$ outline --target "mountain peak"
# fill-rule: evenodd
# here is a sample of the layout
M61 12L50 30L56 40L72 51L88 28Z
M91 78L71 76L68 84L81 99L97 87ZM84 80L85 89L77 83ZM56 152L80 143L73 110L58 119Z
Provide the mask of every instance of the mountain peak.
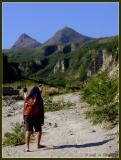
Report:
M26 38L32 38L25 33L22 33L19 38L25 39Z
M40 47L41 45L41 43L40 43L25 33L24 33L22 34L21 34L15 43L12 47L11 49L27 48L33 49L34 48Z
M66 26L61 29L62 30L74 30L70 27Z
M83 35L79 33L73 29L67 26L65 26L65 27L56 32L54 36L49 39L49 40L45 42L45 45L55 45L53 44L60 45L64 45L72 43L83 43L93 39L93 38Z
M67 26L64 27L55 33L62 32L62 33L69 32L77 32L75 30Z

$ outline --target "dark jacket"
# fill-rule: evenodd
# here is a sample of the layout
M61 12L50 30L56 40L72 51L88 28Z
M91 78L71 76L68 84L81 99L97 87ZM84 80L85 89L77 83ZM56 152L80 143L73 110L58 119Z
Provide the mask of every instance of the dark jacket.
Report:
M38 118L40 118L41 124L44 124L44 107L43 98L41 96L40 101L41 101L39 106L40 108L40 113L38 114Z

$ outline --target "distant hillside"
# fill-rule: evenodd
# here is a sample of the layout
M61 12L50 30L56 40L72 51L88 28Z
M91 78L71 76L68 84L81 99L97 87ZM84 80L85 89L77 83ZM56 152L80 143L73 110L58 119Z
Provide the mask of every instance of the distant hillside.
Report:
M19 68L17 63L8 63L8 59L6 55L3 55L3 83L11 83L15 81L20 80L21 76L21 72Z
M118 49L117 51L118 45L118 38L119 37L115 36L113 37L103 38L92 41L87 43L83 45L75 46L75 48L72 47L70 51L64 52L65 47L61 50L60 51L56 51L52 54L48 56L46 56L46 62L44 67L40 69L36 72L31 74L31 77L38 79L43 77L47 82L53 84L66 86L71 85L79 85L88 78L93 75L97 73L101 68L105 70L109 68L114 65L115 66L118 62Z
M58 49L52 52L50 53L52 54L46 54L48 53L46 49L38 49L34 51L30 50L23 50L20 55L20 53L15 52L11 53L11 51L8 55L8 58L9 62L17 62L19 66L19 68L24 76L33 78L34 79L43 79L49 83L59 85L78 85L89 77L98 72L100 68L104 68L104 69L108 68L113 64L118 62L118 50L117 52L118 44L118 38L119 37L115 36L113 37L103 38L91 41L82 45L68 45L64 46L58 50Z
M83 43L93 39L93 38L86 36L82 35L71 28L67 27L64 27L64 28L56 32L55 35L46 42L45 41L44 45L63 45L73 43Z
M97 74L100 69L106 69L111 67L118 63L118 36L107 37L103 38L95 39L84 36L81 35L72 29L65 27L65 28L57 32L54 37L44 44L39 47L31 48L18 48L7 50L8 63L17 63L18 68L21 72L21 75L26 77L35 79L37 80L42 79L51 84L60 85L64 86L79 85L88 78L95 74ZM64 36L69 36L69 42L62 38ZM25 35L23 37L23 41L26 41L26 39L31 39ZM19 40L22 39L21 36Z
M37 41L29 36L27 34L23 33L14 44L11 49L15 49L26 48L33 49L41 46L41 43Z

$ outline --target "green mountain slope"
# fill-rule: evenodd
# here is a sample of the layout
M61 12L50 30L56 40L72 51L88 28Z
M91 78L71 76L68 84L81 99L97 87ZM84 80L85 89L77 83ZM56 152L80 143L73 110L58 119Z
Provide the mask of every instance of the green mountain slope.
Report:
M42 79L51 84L66 86L75 85L81 84L82 82L91 76L97 73L101 68L105 69L107 68L105 67L110 68L113 64L118 62L118 50L117 52L118 44L118 36L111 36L113 37L109 37L91 40L91 41L83 43L73 43L66 45L48 45L40 48L34 49L24 49L22 48L18 50L9 50L7 54L9 63L10 62L15 62L18 64L19 68L20 69L23 76L28 77L35 79Z

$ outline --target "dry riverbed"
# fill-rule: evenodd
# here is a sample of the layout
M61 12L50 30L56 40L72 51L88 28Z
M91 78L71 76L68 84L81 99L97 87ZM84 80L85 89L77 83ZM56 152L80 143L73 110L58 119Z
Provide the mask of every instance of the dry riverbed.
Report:
M102 125L93 126L89 121L90 120L85 119L85 115L84 113L86 109L86 104L80 101L80 96L78 93L68 94L54 97L52 101L58 101L62 99L66 102L68 101L76 104L69 108L71 109L52 112L45 112L45 124L43 127L43 131L42 144L46 145L46 148L41 149L37 149L35 140L32 140L30 147L31 152L24 152L24 145L21 145L13 147L2 147L2 154L3 158L8 157L14 157L12 158L19 157L50 157L48 158L57 157L59 158L64 157L76 157L80 158L99 157L114 157L118 155L119 146L118 141L118 126L110 130L102 128ZM23 101L15 101L11 104L16 109L11 109L10 104L7 106L9 102L3 104L3 111L2 132L3 134L11 130L11 123L19 122L23 122L22 115L22 111Z

